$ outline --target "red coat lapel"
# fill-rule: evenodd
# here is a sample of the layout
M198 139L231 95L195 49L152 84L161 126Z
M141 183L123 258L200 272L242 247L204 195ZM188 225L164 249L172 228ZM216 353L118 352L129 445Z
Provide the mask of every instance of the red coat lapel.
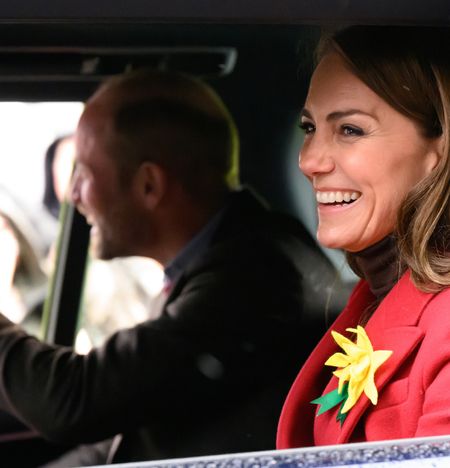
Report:
M399 368L415 348L423 340L424 333L417 325L424 308L433 295L423 293L417 290L410 280L410 276L407 272L382 302L370 320L365 328L375 350L392 350L393 354L379 369L375 376L375 382L380 396L384 386L391 380ZM342 426L335 420L336 412L330 411L327 417L328 421L316 422L316 434L320 434L320 438L324 437L328 439L327 444L344 443L349 441L356 426L363 414L372 404L364 393L354 407L350 410L346 419ZM337 379L333 378L325 390L325 394L337 387ZM349 306L352 310L355 304L350 302Z
M305 364L293 385L285 403L280 420L277 441L278 448L286 448L317 444L322 445L348 442L363 413L372 405L364 394L350 411L342 427L336 420L337 409L328 411L315 419L316 406L309 402L315 398L337 388L337 378L330 379L332 368L324 367L324 363L338 348L328 331ZM422 311L433 295L422 293L415 288L410 279L410 274L406 273L382 302L365 328L375 350L392 350L393 354L380 368L375 377L375 382L379 391L391 380L400 366L423 338L423 332L417 327ZM361 313L373 299L366 282L360 282L354 291L347 306L330 329L345 334L345 328L354 327L358 324ZM315 426L316 440L313 435L313 426Z

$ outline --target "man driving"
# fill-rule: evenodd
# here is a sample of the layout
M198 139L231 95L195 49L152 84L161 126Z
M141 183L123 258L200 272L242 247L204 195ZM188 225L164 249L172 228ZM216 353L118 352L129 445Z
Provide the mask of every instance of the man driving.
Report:
M335 272L300 223L291 218L271 211L251 190L240 188L238 172L238 135L232 117L216 93L202 81L180 74L144 70L108 80L87 102L76 133L76 160L71 189L71 199L90 224L92 251L100 259L139 255L155 259L165 267L166 298L158 316L114 334L100 347L80 356L71 349L42 343L0 316L0 408L10 412L50 441L74 445L87 444L49 465L53 467L167 458L274 448L278 412L289 385L323 329L315 327L317 310L324 310L330 284L335 280Z

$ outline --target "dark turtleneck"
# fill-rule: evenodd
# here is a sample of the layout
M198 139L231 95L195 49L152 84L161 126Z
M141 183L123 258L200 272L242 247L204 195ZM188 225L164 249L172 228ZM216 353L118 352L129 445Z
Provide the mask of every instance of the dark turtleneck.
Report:
M390 235L373 245L359 252L347 254L347 258L351 267L356 274L367 281L371 291L376 298L376 304L379 304L392 288L399 279L401 272L398 256L398 250L394 236Z

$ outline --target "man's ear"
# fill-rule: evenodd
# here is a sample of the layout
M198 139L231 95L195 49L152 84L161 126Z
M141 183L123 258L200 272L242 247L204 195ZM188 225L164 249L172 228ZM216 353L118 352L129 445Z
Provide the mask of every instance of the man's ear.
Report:
M152 162L145 162L141 164L136 173L134 182L138 197L142 202L144 206L151 210L155 209L158 205L166 192L168 179L167 172L162 166Z

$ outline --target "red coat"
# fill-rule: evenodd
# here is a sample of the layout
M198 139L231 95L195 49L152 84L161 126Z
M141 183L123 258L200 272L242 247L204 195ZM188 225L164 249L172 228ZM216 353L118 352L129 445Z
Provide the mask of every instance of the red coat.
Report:
M367 324L365 328L375 350L392 350L393 354L378 370L375 376L375 383L379 393L378 403L375 407L363 393L357 403L350 411L342 426L336 421L337 407L315 418L316 407L310 401L337 388L338 378L329 376L335 368L323 365L325 361L334 353L341 350L334 341L329 332L324 336L302 368L289 393L283 408L278 428L277 449L308 446L450 434L450 287L437 294L428 294L418 291L410 280L410 274L406 273L381 303ZM357 326L361 313L373 299L366 282L362 280L356 287L346 307L330 328L347 336L346 328Z

